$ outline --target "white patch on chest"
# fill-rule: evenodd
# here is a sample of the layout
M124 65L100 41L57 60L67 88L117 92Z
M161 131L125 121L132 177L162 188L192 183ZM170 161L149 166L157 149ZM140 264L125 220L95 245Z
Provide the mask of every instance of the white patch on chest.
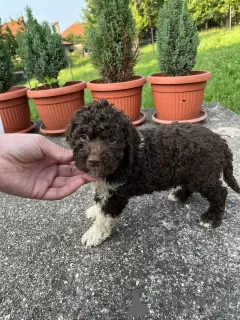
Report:
M93 183L93 187L94 189L99 195L102 198L101 203L105 203L110 196L111 191L113 191L117 189L120 185L121 184L111 184L111 185L108 183L103 179L100 179Z

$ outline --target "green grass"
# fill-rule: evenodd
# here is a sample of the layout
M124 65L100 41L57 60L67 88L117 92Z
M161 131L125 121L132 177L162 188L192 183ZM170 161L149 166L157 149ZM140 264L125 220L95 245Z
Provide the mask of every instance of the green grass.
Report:
M213 78L207 84L204 100L206 102L218 102L223 106L228 108L240 114L240 26L231 30L223 29L214 29L200 34L200 44L198 48L197 62L194 70L206 70L211 72ZM146 76L150 74L159 72L157 57L156 46L153 54L151 45L142 46L138 62L135 68L135 74ZM73 75L75 80L81 80L88 81L99 77L97 72L90 63L89 57L82 57L78 58L73 58ZM146 84L143 88L142 105L145 108L153 108L153 103L150 85ZM60 72L59 79L61 84L72 79L71 74L69 69L65 69ZM32 100L30 103L32 119L36 119L38 115ZM85 89L85 99L86 103L92 101L91 93ZM34 87L34 79L30 84Z
M201 41L198 50L197 62L195 69L207 70L211 72L212 76L211 80L208 82L205 93L205 101L214 102L218 102L223 106L228 108L239 114L240 114L240 27L237 27L230 31L226 29L214 30L202 33L200 37Z

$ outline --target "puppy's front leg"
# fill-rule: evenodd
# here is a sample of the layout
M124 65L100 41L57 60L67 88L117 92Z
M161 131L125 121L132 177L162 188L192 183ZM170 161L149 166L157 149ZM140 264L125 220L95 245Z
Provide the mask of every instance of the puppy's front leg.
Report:
M101 210L100 205L99 203L95 203L95 204L86 210L86 217L91 220L95 220L99 214L99 213Z
M116 195L112 195L105 203L98 203L94 205L94 209L92 206L89 215L94 215L94 222L90 228L86 231L82 238L82 243L87 246L97 246L105 240L111 235L113 230L117 223L118 217L126 205L128 200L118 198Z

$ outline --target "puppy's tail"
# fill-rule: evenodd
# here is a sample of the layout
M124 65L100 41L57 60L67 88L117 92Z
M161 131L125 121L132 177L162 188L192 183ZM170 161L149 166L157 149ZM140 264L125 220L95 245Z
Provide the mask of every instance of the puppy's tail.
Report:
M227 145L224 151L225 155L225 165L223 171L223 177L225 181L235 192L240 193L240 188L236 180L233 175L233 166L232 162L233 160L233 156L231 151Z

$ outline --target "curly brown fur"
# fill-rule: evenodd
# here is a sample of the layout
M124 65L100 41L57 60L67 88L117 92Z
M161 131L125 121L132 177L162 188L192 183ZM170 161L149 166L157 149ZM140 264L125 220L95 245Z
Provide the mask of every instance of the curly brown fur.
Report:
M110 235L114 219L119 215L127 204L129 199L134 196L180 187L175 193L176 198L185 202L193 192L198 192L209 201L210 206L207 212L202 215L202 221L211 223L212 227L220 226L224 212L227 189L223 187L220 179L222 174L225 180L234 191L240 192L239 187L233 175L232 154L225 141L219 136L203 126L195 124L174 123L169 125L163 125L156 129L147 129L139 131L134 127L126 116L111 105L105 100L100 100L82 108L76 112L68 129L67 139L73 149L76 165L79 169L97 177L95 200L96 204L87 214L96 220L93 225L83 237L83 243L90 245L97 245ZM104 219L108 217L108 224Z

